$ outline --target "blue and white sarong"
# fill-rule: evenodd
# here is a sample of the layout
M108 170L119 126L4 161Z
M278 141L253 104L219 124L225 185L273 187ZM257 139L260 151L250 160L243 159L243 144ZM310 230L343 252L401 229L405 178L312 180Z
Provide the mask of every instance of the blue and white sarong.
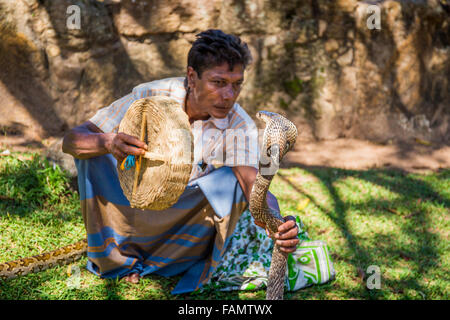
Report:
M88 270L103 278L118 278L135 272L142 276L153 273L163 276L183 275L171 294L191 292L203 287L213 286L221 290L245 290L262 288L266 285L271 256L272 242L266 235L263 229L255 226L247 209L248 204L237 179L230 167L222 167L190 182L176 204L167 210L157 211L136 209L131 207L121 188L117 174L116 159L110 154L83 160L75 159L77 170L82 213L87 233L88 247ZM326 244L309 240L299 219L297 224L302 232L298 235L301 241L296 252L289 255L286 286L288 290L296 290L314 284L324 283L333 278L335 274Z
M131 208L127 199L124 195L117 177L116 160L111 154L83 160L75 159L78 172L78 180L82 213L87 233L88 247L87 251L88 261L88 270L104 278L122 277L131 273L137 273L141 276L152 273L164 276L170 276L185 273L172 293L176 294L194 291L207 281L219 262L231 237L235 226L240 216L247 206L247 202L237 179L230 167L223 167L190 183L175 205L168 209L161 211L144 210Z

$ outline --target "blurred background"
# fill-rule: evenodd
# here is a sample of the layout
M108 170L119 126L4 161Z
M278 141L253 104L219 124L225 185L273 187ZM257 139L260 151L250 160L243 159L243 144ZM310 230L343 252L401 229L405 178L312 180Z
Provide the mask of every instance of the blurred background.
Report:
M253 118L256 111L262 109L282 113L295 122L301 131L295 152L291 152L285 162L353 168L389 166L411 169L437 169L450 166L450 5L446 0L372 1L340 0L229 0L57 0L0 0L0 141L5 149L45 149L62 137L67 130L86 121L99 109L128 93L139 83L185 74L187 53L197 33L212 27L240 36L250 47L254 60L246 75L245 86L238 101ZM74 17L67 9L71 4L79 7L80 28L70 29L67 22ZM380 12L380 28L369 28L372 13L366 9L375 4Z

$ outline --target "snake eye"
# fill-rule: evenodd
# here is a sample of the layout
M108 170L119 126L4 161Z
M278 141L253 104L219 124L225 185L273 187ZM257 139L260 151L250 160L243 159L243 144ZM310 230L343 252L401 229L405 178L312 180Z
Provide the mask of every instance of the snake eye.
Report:
M290 148L290 142L288 142L290 141L286 142L286 150L289 150Z
M269 148L271 147L267 148L267 152L266 153L268 157L271 157L271 148Z

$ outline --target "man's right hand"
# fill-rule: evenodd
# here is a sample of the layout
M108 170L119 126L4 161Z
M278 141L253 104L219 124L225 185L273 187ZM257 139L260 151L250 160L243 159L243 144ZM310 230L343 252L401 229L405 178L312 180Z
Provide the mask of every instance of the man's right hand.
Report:
M134 156L144 155L148 147L146 144L135 137L124 133L116 133L118 134L113 134L112 138L108 144L106 145L108 152L112 154L118 161L120 163L129 155L136 155Z
M121 163L126 156L130 154L137 156L144 154L148 146L137 138L123 133L105 133L99 128L91 122L88 121L68 131L63 140L62 150L78 159L86 159L110 153Z

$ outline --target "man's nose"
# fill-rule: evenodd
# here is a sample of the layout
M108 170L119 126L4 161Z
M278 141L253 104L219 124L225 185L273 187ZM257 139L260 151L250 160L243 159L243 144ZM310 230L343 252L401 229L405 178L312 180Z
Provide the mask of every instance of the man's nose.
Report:
M232 84L229 84L223 88L223 90L222 95L224 100L232 100L234 98L235 94L235 92L233 88Z

